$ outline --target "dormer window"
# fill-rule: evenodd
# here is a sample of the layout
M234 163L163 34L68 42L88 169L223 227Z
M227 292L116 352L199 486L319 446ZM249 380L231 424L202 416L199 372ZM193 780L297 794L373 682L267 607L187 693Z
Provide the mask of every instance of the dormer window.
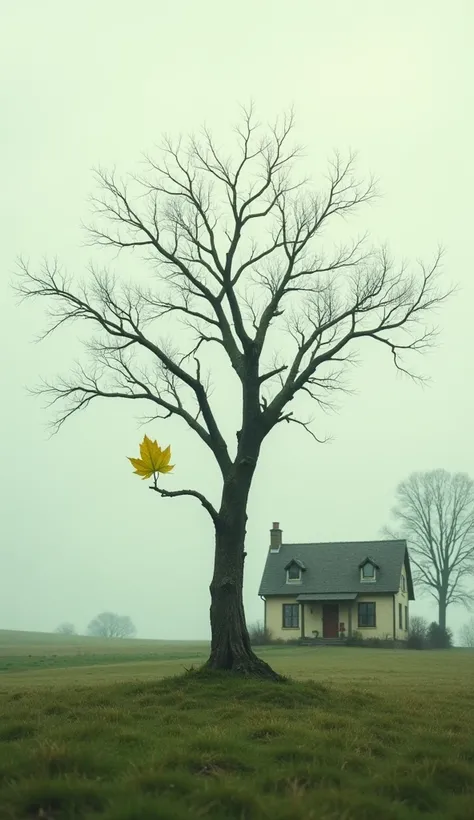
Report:
M301 571L300 567L296 564L292 564L287 572L287 579L289 582L294 581L301 581Z
M302 574L306 569L304 563L298 559L292 559L284 568L286 571L286 582L289 583L295 583L293 584L301 583L302 579Z
M376 573L379 568L375 562L368 557L359 565L360 573L360 582L376 582Z

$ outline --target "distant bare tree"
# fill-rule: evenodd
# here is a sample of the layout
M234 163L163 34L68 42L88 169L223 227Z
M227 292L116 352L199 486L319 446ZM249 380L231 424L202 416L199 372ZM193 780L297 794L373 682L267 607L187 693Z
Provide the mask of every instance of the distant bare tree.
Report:
M474 618L471 618L467 623L462 626L459 633L460 639L460 645L466 647L474 648Z
M56 628L55 632L59 634L68 635L75 635L76 631L75 627L72 623L68 622L63 622Z
M409 631L407 643L407 648L420 650L425 648L427 644L428 623L424 617L415 615L410 617L409 622Z
M428 628L428 623L426 619L422 616L412 615L414 616L410 616L409 627L409 634L423 637L426 637L427 632Z
M135 627L129 616L121 616L115 613L109 612L103 612L97 616L89 623L87 631L89 635L93 636L109 638L121 638L134 637L136 633Z
M21 262L19 291L23 296L44 299L52 305L49 332L76 320L99 332L87 344L91 358L66 377L40 388L60 409L56 426L97 399L121 399L148 403L156 419L179 418L200 438L216 461L221 477L220 499L215 505L199 490L151 488L165 498L189 496L198 500L211 517L215 532L215 564L210 590L212 644L207 669L228 669L240 674L280 678L251 648L242 601L248 498L263 442L279 423L293 424L317 437L298 402L311 399L320 410L332 406L335 392L348 390L343 374L367 339L387 351L397 369L416 377L403 355L426 350L435 334L426 317L447 295L438 285L440 252L430 264L420 263L413 271L393 261L386 248L371 247L364 236L323 248L323 237L339 217L343 220L375 197L374 181L357 178L354 156L334 155L320 193L310 189L292 173L302 151L290 144L293 125L292 113L268 128L260 126L250 108L235 129L236 149L233 155L221 150L208 130L188 141L165 138L160 159L148 157L146 175L122 180L114 172L98 171L99 194L93 199L96 221L90 228L90 242L116 250L147 252L154 275L153 287L140 286L135 270L131 282L120 286L111 273L92 268L88 280L77 283L54 262L36 271ZM237 442L225 439L212 395L206 350L219 350L239 391ZM214 371L221 380L222 364L213 362Z
M413 474L398 486L396 493L397 502L392 512L396 520L396 535L408 540L411 562L414 567L414 581L434 598L438 605L438 624L445 631L447 608L452 604L462 604L469 608L474 602L474 593L469 590L466 585L474 574L474 482L464 473L451 474L444 470L440 469L429 472ZM392 530L387 529L391 536L395 534Z
M248 627L251 644L253 646L261 646L271 644L273 639L271 631L266 627L262 621L258 621Z

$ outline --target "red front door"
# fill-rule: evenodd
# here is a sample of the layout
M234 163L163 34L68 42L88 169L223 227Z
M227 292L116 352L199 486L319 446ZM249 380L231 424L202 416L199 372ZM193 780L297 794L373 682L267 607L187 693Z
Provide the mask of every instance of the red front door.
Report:
M323 638L338 638L339 611L339 607L338 604L323 604Z

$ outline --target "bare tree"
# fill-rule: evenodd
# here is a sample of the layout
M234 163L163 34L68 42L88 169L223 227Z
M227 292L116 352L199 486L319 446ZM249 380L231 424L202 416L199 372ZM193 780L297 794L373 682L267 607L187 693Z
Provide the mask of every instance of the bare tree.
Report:
M347 390L344 374L360 343L370 339L388 351L396 368L418 378L404 361L404 355L425 350L433 341L434 329L426 325L426 315L448 295L438 288L439 252L429 266L421 263L411 271L393 261L386 249L370 247L363 236L322 251L322 232L339 217L344 219L375 196L374 180L364 183L356 174L354 157L333 156L322 188L317 194L293 174L300 150L290 145L293 123L292 113L268 127L257 124L253 110L245 110L236 131L236 149L229 159L207 129L186 141L165 139L159 160L147 156L147 173L121 180L115 172L98 171L99 194L93 199L95 222L88 229L91 242L120 251L127 249L146 252L155 272L154 287L141 286L137 279L120 287L111 273L92 269L87 282L78 285L55 263L46 262L39 272L20 262L20 293L28 297L42 297L52 305L50 332L73 320L81 321L100 332L89 344L90 359L61 381L43 384L42 391L61 407L55 427L99 397L148 402L157 418L179 417L204 442L217 463L223 483L220 498L216 505L197 489L170 490L151 488L164 497L192 496L199 501L211 517L215 530L215 565L210 587L212 644L207 667L278 679L278 675L252 652L245 622L242 594L248 497L263 441L280 422L297 425L319 440L298 405L301 399L312 400L320 410L330 406L336 391ZM215 410L206 351L215 349L225 357L240 394L240 420L235 442L226 441Z
M135 627L129 616L121 616L115 613L109 612L103 612L94 618L89 624L87 630L89 635L108 638L121 638L134 637L136 633Z
M59 634L66 635L75 635L76 631L75 627L72 623L68 622L63 622L56 628L55 632Z
M428 629L428 623L426 619L422 616L410 616L409 627L409 634L419 636L424 639L426 636Z
M397 536L408 539L411 561L414 567L414 581L437 601L439 614L438 621L441 628L446 629L446 611L451 604L462 604L468 607L474 603L474 593L466 589L466 584L474 573L474 482L464 473L451 474L444 470L440 469L429 472L413 474L398 486L396 493L397 502L392 512L397 522Z
M460 637L460 645L465 647L474 648L474 618L472 618L461 627L459 635Z

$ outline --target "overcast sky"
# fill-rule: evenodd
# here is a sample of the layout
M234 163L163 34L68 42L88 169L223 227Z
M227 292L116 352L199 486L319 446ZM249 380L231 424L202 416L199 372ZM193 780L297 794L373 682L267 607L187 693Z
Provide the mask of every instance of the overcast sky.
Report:
M473 7L470 0L402 0L396 3L367 0L272 2L164 2L3 0L1 25L2 209L1 277L2 425L0 628L51 630L62 620L71 620L81 632L96 613L106 608L132 616L141 637L196 639L208 637L209 586L213 559L213 537L206 514L194 500L161 500L133 475L125 456L137 454L142 432L135 407L109 401L75 417L51 440L46 425L52 414L25 391L41 377L64 372L79 352L73 330L35 346L32 340L44 325L43 304L16 305L9 284L17 253L38 264L43 254L55 254L80 278L93 251L83 252L80 221L87 217L93 165L135 171L143 150L152 150L162 134L192 131L205 121L224 135L238 117L238 104L254 99L261 118L272 117L294 103L297 120L296 138L307 146L306 173L320 172L332 148L359 150L361 168L379 176L384 198L361 215L355 229L368 228L377 241L387 239L396 257L429 258L439 241L446 245L445 276L461 288L437 317L443 331L439 345L419 364L433 382L423 389L396 374L387 351L364 346L361 365L351 374L356 395L344 398L339 414L317 417L317 432L334 436L333 442L320 447L296 428L279 430L265 447L252 492L249 515L245 591L248 621L263 617L257 593L273 520L280 520L285 541L361 540L377 538L388 519L397 483L413 471L437 468L474 473L472 430L474 414L472 313L474 301L472 262L472 145ZM201 446L181 426L161 422L144 429L172 448L181 486L195 486L216 499L215 467ZM417 600L411 611L433 619L437 612L428 600ZM456 630L467 616L462 609L451 609L447 621ZM130 258L126 272L132 277L139 260Z

